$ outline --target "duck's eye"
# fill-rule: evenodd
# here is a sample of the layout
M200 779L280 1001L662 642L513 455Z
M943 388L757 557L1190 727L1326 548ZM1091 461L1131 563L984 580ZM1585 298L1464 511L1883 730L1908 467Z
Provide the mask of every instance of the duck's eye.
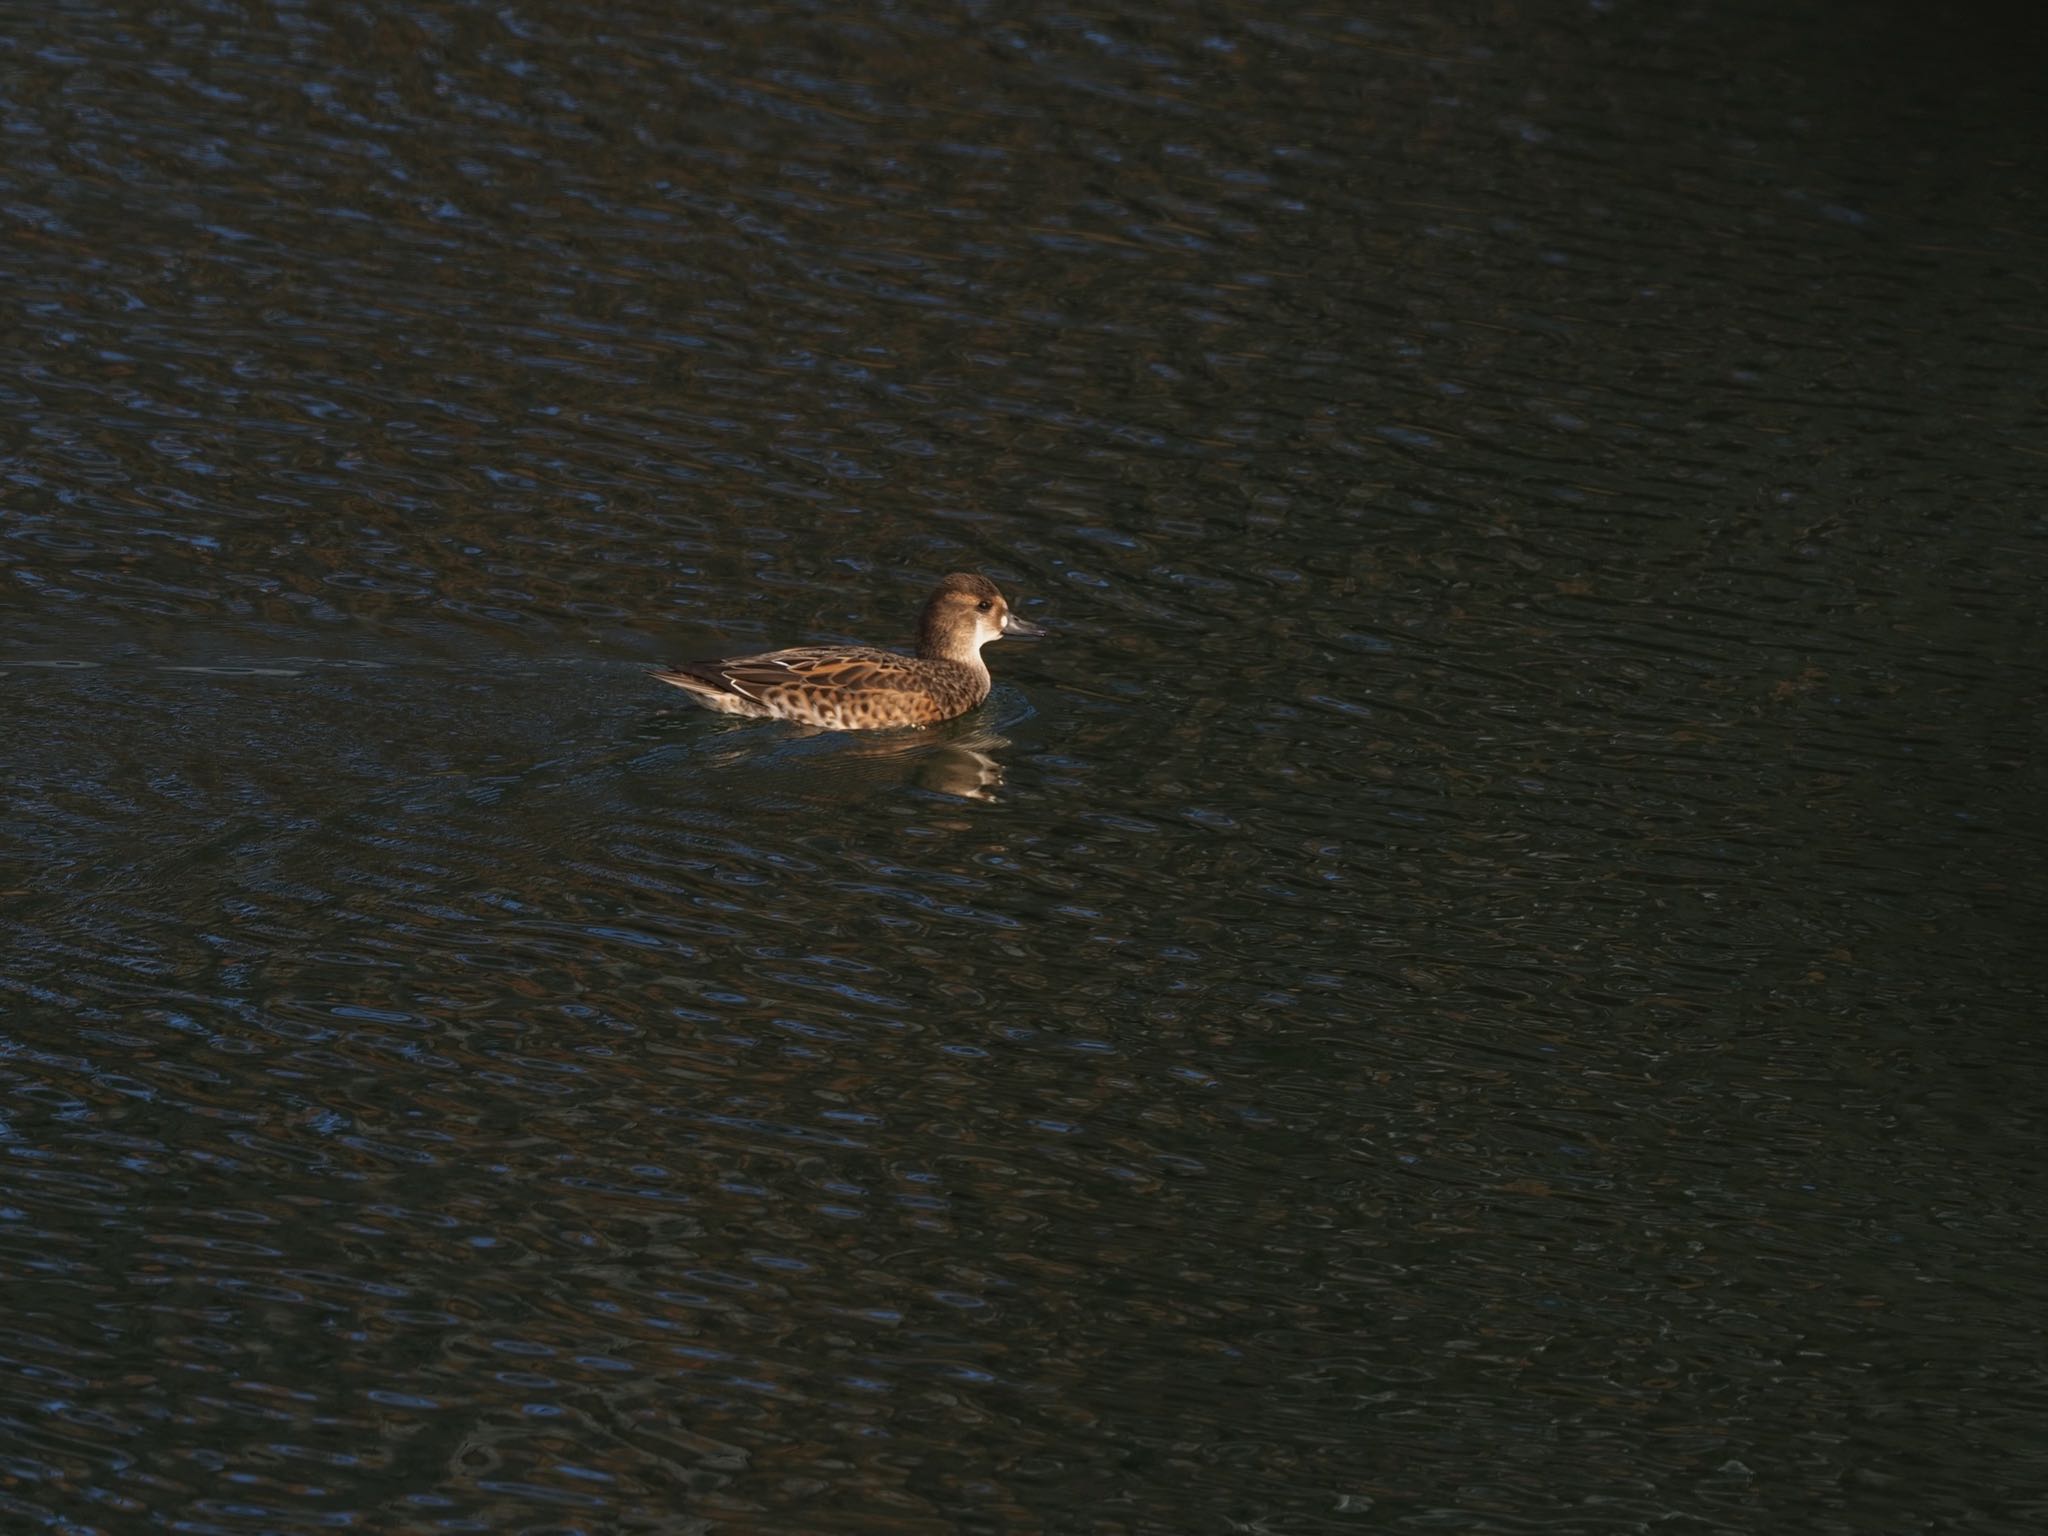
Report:
M992 608L992 604L991 600L983 599L977 605L977 611L987 612Z

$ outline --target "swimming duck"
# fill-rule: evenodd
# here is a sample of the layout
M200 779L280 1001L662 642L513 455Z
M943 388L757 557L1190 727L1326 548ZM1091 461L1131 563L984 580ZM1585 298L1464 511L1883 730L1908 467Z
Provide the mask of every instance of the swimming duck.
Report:
M1008 636L1038 638L1046 632L1011 612L996 585L976 573L952 573L941 581L923 609L915 657L884 649L846 646L800 647L735 658L684 664L650 673L655 679L682 689L696 705L722 714L786 719L833 731L930 725L958 716L980 705L990 692L990 675L979 651L985 643Z

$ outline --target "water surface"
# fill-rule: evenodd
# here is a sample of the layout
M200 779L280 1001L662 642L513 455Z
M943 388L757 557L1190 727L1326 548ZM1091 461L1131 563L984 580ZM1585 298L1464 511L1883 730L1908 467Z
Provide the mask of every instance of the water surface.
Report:
M2043 877L2043 134L2023 54L1850 7L1791 21L1766 5L1431 7L462 6L11 9L2 52L0 598L0 1527L71 1532L1840 1531L2033 1532L2043 1521ZM694 714L645 665L779 643L904 640L932 580L982 569L1056 639L994 649L990 704L936 732L846 737Z

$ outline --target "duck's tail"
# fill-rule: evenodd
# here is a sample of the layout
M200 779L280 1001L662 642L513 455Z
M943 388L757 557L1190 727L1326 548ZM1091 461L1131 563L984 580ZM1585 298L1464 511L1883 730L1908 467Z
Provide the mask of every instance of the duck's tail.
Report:
M650 669L648 675L658 681L681 689L695 705L715 712L731 714L750 714L758 711L758 705L732 690L716 672L699 670L686 664L671 668Z

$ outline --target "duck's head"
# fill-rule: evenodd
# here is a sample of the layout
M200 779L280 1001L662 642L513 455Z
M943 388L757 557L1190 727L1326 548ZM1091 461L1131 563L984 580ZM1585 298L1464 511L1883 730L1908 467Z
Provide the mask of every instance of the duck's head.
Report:
M985 643L1006 637L1040 638L1046 631L1011 612L1001 592L987 578L971 573L952 573L941 581L926 605L920 627L918 651L921 656L973 661Z

